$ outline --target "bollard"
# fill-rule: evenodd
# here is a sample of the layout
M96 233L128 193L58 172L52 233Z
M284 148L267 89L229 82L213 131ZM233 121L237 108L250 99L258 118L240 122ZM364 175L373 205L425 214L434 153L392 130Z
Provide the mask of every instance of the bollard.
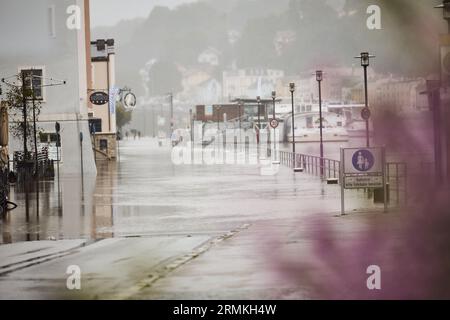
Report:
M303 172L304 170L301 164L300 165L299 167L298 162L299 155L296 154L294 158L295 159L295 163L293 164L294 166L294 171L295 173L299 172Z

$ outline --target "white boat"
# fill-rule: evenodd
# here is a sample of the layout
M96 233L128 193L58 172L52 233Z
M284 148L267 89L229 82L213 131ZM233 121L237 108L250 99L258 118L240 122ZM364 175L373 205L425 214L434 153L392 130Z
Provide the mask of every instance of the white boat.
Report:
M295 116L295 142L320 142L320 120L319 113L306 113ZM322 136L324 142L344 142L349 140L349 135L347 131L343 126L343 118L338 114L330 112L324 112L322 116ZM288 142L292 142L292 131L288 128L287 137Z
M349 140L349 136L348 132L344 128L334 127L326 127L328 128L323 128L322 133L322 137L324 142L345 142ZM320 128L311 128L307 129L295 129L295 142L320 142ZM288 134L287 137L288 141L292 143L292 134Z

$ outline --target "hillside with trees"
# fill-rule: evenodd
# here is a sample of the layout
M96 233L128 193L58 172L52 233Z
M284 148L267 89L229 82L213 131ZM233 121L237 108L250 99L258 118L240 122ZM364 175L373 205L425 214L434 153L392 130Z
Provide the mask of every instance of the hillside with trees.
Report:
M180 67L196 66L198 55L210 46L221 52L220 65L213 71L219 75L233 64L240 68L260 67L282 69L288 74L296 74L320 66L350 66L358 62L352 58L363 50L373 52L377 57L372 66L378 72L408 76L427 75L438 71L438 30L445 31L445 23L442 19L442 12L432 7L440 1L416 0L349 0L345 1L315 0L242 0L236 1L204 0L199 2L182 5L172 10L165 7L155 7L145 20L119 24L108 31L109 36L116 34L118 79L134 88L139 94L143 89L140 71L150 61L157 61L151 71L152 85L151 95L159 95L171 91L176 92L181 89L181 78ZM367 7L374 4L379 5L381 9L382 30L370 30L366 27ZM291 39L280 50L276 50L274 43L284 33L291 35ZM229 36L232 31L239 35L235 42L231 44Z

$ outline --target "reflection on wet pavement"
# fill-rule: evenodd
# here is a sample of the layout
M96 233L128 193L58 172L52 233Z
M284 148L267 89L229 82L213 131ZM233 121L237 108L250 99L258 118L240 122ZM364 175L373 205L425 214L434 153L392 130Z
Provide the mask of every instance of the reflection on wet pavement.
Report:
M25 193L13 185L10 198L20 206L7 215L0 225L2 235L1 243L51 239L95 239L130 236L176 234L199 234L226 231L239 225L259 219L335 211L339 210L339 187L323 185L318 178L306 174L294 175L286 168L282 167L276 176L262 176L257 165L174 165L171 160L171 148L159 147L153 139L143 139L138 141L125 141L121 143L120 162L98 162L98 177L61 176L60 181L40 181L38 194L35 186L28 186L30 193ZM369 206L368 200L354 200L355 207L363 203Z

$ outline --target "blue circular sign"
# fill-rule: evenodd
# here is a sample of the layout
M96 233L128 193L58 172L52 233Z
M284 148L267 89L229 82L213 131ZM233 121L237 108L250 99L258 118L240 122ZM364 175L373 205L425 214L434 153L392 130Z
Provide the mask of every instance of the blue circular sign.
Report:
M359 171L362 172L366 172L373 168L374 162L374 158L373 154L369 151L364 149L362 149L355 152L352 158L352 163L354 168Z

